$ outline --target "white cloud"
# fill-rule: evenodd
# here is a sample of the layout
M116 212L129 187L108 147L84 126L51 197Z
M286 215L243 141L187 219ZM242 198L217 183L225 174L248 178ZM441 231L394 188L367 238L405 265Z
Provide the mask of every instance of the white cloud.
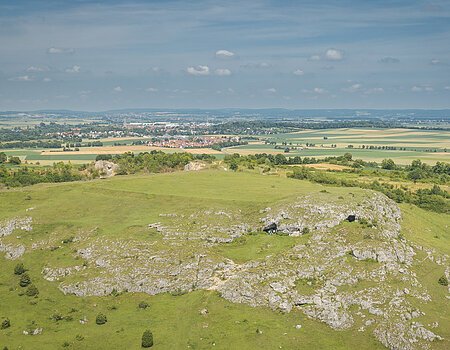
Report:
M45 82L50 82L53 80L51 78L47 77L45 77L45 79L44 77L42 81Z
M8 80L13 81L17 81L26 82L33 81L34 79L34 77L28 75L24 75L24 76L13 77Z
M327 92L325 89L318 87L317 87L313 89L314 93L319 94L323 94Z
M375 94L384 93L384 89L381 87L374 87L376 88L371 88L366 90L366 91L363 93L368 95L371 94Z
M47 53L50 54L72 54L76 51L72 48L63 48L55 47L51 47L47 49Z
M446 66L447 64L447 63L440 61L442 60L436 59L432 59L430 62L431 65L439 65Z
M160 91L156 88L150 87L148 88L144 91L151 92L154 93L152 92L156 92Z
M208 66L204 65L199 65L195 67L188 67L187 70L186 70L188 74L196 76L205 76L210 74L210 70Z
M218 58L232 58L236 56L235 53L227 50L218 50L217 52L216 50L215 56Z
M413 86L411 89L412 92L421 92L423 91L430 92L434 91L434 88L428 85L415 85L417 86Z
M342 60L344 56L343 51L337 49L331 48L325 52L325 56L327 60L337 61Z
M401 61L398 59L393 57L387 56L378 60L378 63L391 64L398 63Z
M215 70L215 74L219 76L228 76L232 74L230 70L225 68L220 68Z
M75 65L71 67L66 69L65 70L66 73L79 73L81 68L80 66L76 65Z
M345 92L353 93L356 92L360 91L362 87L362 85L358 83L356 83L346 88L341 89Z
M26 69L27 72L41 72L48 71L48 68L39 67L35 66L31 66Z
M269 88L265 90L266 92L271 93L275 93L278 91L274 88Z
M311 61L317 61L321 60L321 56L319 55L314 55L310 56L308 60Z
M262 62L258 63L249 63L242 65L241 66L241 67L246 68L267 68L271 67L271 64L266 62Z
M117 87L114 87L113 91L116 92L121 92L124 90L119 86L115 86Z
M304 75L304 71L301 69L297 69L293 71L293 74L298 76L302 76Z

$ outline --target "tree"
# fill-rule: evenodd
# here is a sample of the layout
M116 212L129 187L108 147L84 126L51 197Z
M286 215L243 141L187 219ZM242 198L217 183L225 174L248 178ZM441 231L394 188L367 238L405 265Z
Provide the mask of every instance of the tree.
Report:
M441 276L438 281L439 284L443 286L448 286L448 280L446 276Z
M0 164L3 164L7 162L7 157L6 153L2 152L0 152Z
M14 269L14 274L17 275L21 275L25 273L26 272L26 268L25 270L23 263L20 263L16 265Z
M96 324L98 325L102 325L106 323L107 323L107 319L106 315L105 315L101 313L97 315L96 320Z
M19 285L22 287L26 287L31 284L31 279L27 273L23 273L20 278Z
M151 331L149 330L145 330L142 337L142 343L141 343L143 348L149 348L153 346L153 335Z
M149 307L149 304L147 302L143 301L141 301L138 306L140 309L145 309Z
M390 170L394 170L396 167L396 166L395 162L391 159L383 159L381 165L382 169Z
M17 157L13 156L9 158L9 163L12 164L18 165L21 164L21 161L19 157Z
M352 154L350 153L345 153L343 156L343 158L347 161L351 161L352 159Z
M0 326L0 329L6 329L10 327L11 326L10 322L11 321L7 318L3 320Z
M31 284L27 289L25 293L26 295L31 297L33 296L37 296L39 293L39 291L35 285Z

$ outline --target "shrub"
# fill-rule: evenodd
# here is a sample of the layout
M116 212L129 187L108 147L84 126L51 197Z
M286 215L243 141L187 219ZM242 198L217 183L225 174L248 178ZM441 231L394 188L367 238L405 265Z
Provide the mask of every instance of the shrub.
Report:
M446 276L441 276L438 281L439 284L443 286L448 286L448 280Z
M39 289L38 291L37 287L32 284L30 284L25 293L26 295L31 297L33 296L37 296L39 293Z
M304 227L302 230L302 234L304 235L310 233L310 229L308 227Z
M21 287L25 287L31 284L31 279L27 273L23 273L20 278L19 284Z
M151 331L149 330L145 330L142 337L142 347L144 348L148 348L153 346L153 335Z
M23 263L20 263L16 265L14 269L14 274L17 275L21 275L26 272L26 268L25 270Z
M145 309L149 307L149 304L147 302L143 301L141 301L138 306L140 309Z
M101 313L97 315L96 320L96 324L98 325L102 325L107 323L107 319L106 315L105 315Z
M50 318L52 320L58 322L56 321L60 321L64 319L65 318L61 315L63 314L57 313L53 314Z
M11 326L10 321L10 320L6 318L6 319L3 320L0 326L0 329L6 329L10 327Z

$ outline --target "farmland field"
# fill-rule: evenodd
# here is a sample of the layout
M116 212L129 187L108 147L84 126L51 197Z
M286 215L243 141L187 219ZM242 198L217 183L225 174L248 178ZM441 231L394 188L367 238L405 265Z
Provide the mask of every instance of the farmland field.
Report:
M142 140L146 138L108 138L99 140L105 145L101 147L83 147L77 152L65 152L61 150L31 149L4 150L8 155L17 156L29 162L39 162L46 165L59 161L79 163L87 163L93 160L98 154L121 154L127 152L148 152L152 150L157 150L169 153L178 152L187 152L195 154L200 154L204 153L214 155L221 160L226 154L238 153L244 155L259 153L277 154L282 153L288 156L312 157L321 158L329 156L339 156L348 152L352 153L354 159L380 162L384 159L391 158L398 164L409 164L413 160L418 159L430 164L434 164L438 161L448 162L450 158L450 131L435 131L408 129L326 129L322 130L307 130L293 133L270 135L259 135L259 141L250 141L247 145L225 148L219 151L208 148L180 149L172 148L152 147L144 145L131 145L133 141ZM296 148L287 153L283 152L286 146ZM397 147L397 150L387 149L378 149L378 147ZM266 144L265 141L276 142L277 150L274 144ZM126 143L126 145L114 146L114 143ZM368 149L369 146L377 147L376 149ZM316 145L306 147L306 143ZM350 144L354 148L347 148Z
M281 149L275 149L273 145L262 142L253 142L246 145L226 149L227 154L235 152L241 154L266 153L275 154L284 152L283 148L288 146L299 147L290 151L287 155L291 156L312 157L322 158L328 156L338 156L348 152L352 153L354 158L378 162L387 158L392 158L396 163L407 164L416 158L428 163L434 163L438 161L448 161L450 157L450 135L449 131L435 131L408 129L356 129L336 129L308 130L284 134L259 136L261 139L276 143ZM397 147L397 150L377 149L367 149L367 146L382 147ZM306 147L306 143L316 145ZM350 144L354 148L347 148ZM407 148L399 151L398 148ZM288 143L284 147L282 143Z

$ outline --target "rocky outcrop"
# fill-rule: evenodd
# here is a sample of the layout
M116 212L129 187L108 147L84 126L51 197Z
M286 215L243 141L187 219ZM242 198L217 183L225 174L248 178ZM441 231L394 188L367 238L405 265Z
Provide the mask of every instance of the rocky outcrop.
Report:
M101 177L110 177L115 175L119 169L118 165L112 162L104 160L99 160L95 162L94 167L95 170L99 171Z
M0 238L9 236L16 230L27 231L32 231L32 217L26 217L24 218L17 218L7 221L0 225ZM20 244L5 243L0 239L0 252L5 252L5 258L13 260L20 258L24 254L26 249L24 245Z
M184 166L184 171L197 171L202 170L206 168L206 164L204 162L196 161L192 161L190 162Z
M259 212L262 218L252 221L242 212L216 208L190 214L160 213L158 222L148 225L149 232L159 236L163 241L124 240L101 238L80 242L76 252L77 258L86 261L85 267L45 268L43 274L47 280L60 280L60 289L65 293L80 296L103 296L116 291L141 292L152 294L166 293L181 294L199 289L214 290L227 300L256 307L266 307L284 312L299 310L312 319L318 320L337 330L354 328L361 332L370 332L389 349L427 349L430 342L439 341L441 337L418 322L424 314L417 306L430 301L431 297L418 279L413 269L419 249L413 246L400 235L401 214L397 205L383 195L367 191L367 196L359 200L344 202L319 200L311 196L300 198L293 202L274 205ZM261 230L262 223L268 227L275 225L277 232L294 236L308 234L303 244L296 244L279 253L238 264L218 254L220 244L230 244L252 232ZM426 255L429 259L441 265L448 265L448 257L432 253ZM355 215L355 222L347 223L349 215Z

